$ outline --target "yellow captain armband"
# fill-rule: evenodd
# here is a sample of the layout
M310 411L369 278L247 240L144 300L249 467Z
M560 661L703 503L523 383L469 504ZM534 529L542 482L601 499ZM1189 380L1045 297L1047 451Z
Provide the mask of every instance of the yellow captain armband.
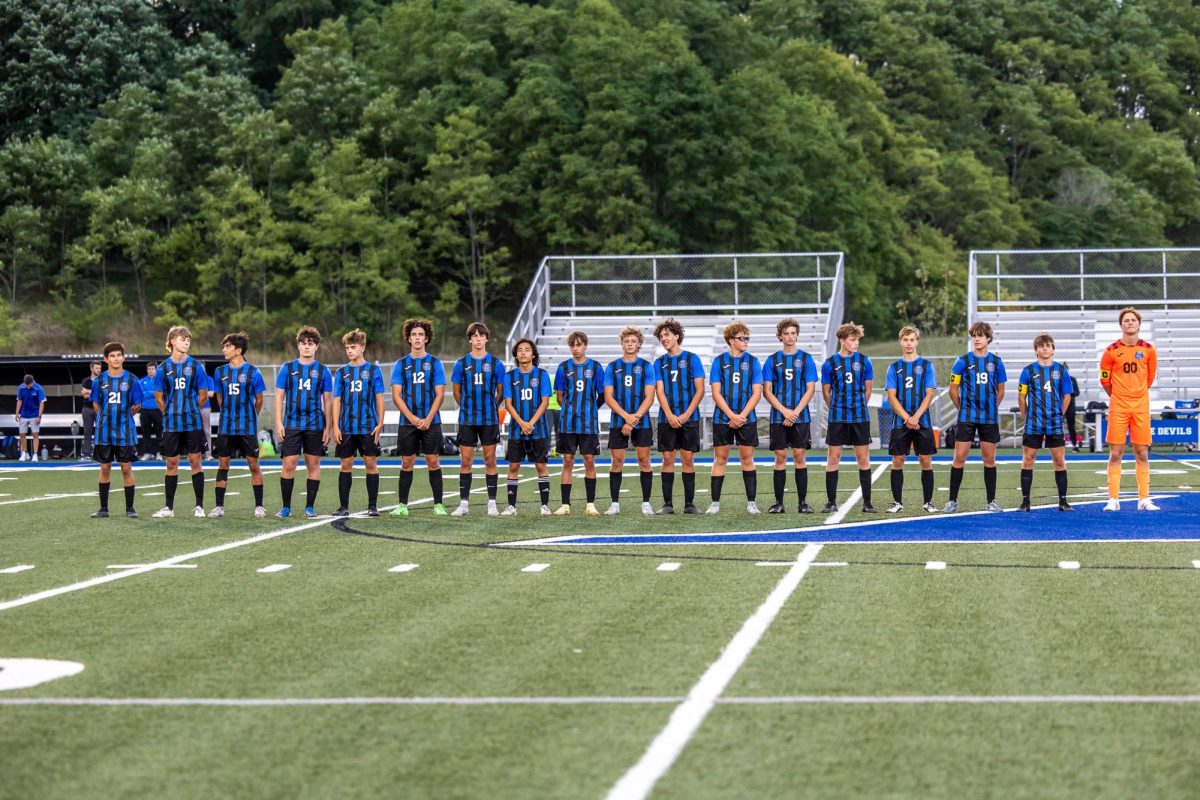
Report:
M1110 371L1106 370L1101 370L1100 374L1100 378L1101 382L1105 382L1109 381L1110 377Z
M953 385L957 385L961 384L962 380L962 376L958 374L952 374L950 378L950 383Z
M1020 384L1018 390L1020 395L1025 395L1029 393L1029 386L1025 384Z

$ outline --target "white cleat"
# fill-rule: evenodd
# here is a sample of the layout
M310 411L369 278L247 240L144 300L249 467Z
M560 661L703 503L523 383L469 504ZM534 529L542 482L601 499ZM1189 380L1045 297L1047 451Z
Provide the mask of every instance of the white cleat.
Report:
M558 516L567 516L571 514L571 506L563 504L558 509L553 512L553 515Z
M903 511L904 507L902 503L898 502L894 502L887 510L887 513L891 514L895 514Z
M548 505L542 505L540 508L540 515L545 516L553 515Z
M1138 511L1158 511L1162 509L1149 498L1144 499L1139 499L1138 504Z
M1118 499L1114 498L1110 498L1102 510L1106 512L1115 512L1120 510L1120 503Z
M925 512L930 513L938 513L938 508L931 502L926 502L922 507Z
M650 502L643 502L641 505L641 514L648 516L653 516L655 512Z
M605 513L605 515L612 516L620 515L621 511L619 502L613 502L610 506Z
M207 516L203 507L198 505L194 509L193 516L199 518L203 518Z
M174 518L174 510L165 506L153 514L152 517L161 519L166 518Z
M720 513L720 502L712 502L705 512L706 514L713 515Z
M516 516L517 512L517 508L513 505L509 505L498 515L508 517Z
M18 460L20 462L25 462L30 460L30 456L29 456L28 452L22 451Z
M755 501L748 501L746 510L748 514L755 515L762 514L760 509Z
M490 517L496 517L500 515L500 513L497 507L497 503L493 500L489 500L487 506L487 515Z
M469 515L469 503L465 502L461 502L449 515L453 517L461 517Z
M266 509L262 506L256 506L254 510L254 516L257 518L262 518L266 516Z
M594 503L587 503L585 509L585 515L590 516L600 516L601 514L597 508Z
M39 457L37 453L35 453L31 455L30 461L35 463L39 461Z
M223 506L216 506L206 515L210 518L219 518L224 516L224 511Z

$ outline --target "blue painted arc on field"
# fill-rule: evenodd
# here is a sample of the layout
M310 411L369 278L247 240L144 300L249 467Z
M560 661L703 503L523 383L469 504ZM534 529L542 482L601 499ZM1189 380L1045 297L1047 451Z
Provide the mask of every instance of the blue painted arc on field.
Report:
M999 513L977 512L861 522L827 526L821 525L785 530L708 533L628 535L610 536L566 536L504 543L508 545L708 545L833 543L862 544L1068 542L1200 541L1200 492L1153 496L1162 509L1158 512L1137 512L1135 499L1123 498L1121 512L1103 512L1103 501L1078 503L1074 513L1060 512L1053 506L1039 507L1028 513L1012 512Z

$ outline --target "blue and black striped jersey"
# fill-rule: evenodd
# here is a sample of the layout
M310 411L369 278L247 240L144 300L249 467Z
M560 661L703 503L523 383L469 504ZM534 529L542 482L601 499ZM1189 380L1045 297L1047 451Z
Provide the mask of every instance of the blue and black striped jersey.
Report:
M999 356L989 353L982 357L967 353L958 358L953 366L950 380L952 385L959 385L960 403L958 421L976 424L998 424L998 387L1007 381L1005 367Z
M511 401L517 413L522 419L529 421L536 412L543 398L548 398L552 392L549 374L543 369L535 367L525 373L516 367L505 374L504 398ZM527 440L549 438L550 434L548 415L544 413L534 424L532 433L528 435L524 434L514 420L510 420L509 431L509 438L523 439Z
M645 399L646 388L654 385L656 378L654 365L645 359L637 358L628 362L622 357L605 366L603 386L613 388L613 398L622 409L630 414L636 412ZM651 429L651 423L648 414L639 421L635 429ZM616 427L620 421L620 417L614 417L611 424Z
M762 381L761 365L758 360L747 352L736 358L730 353L726 352L716 357L710 368L709 383L719 385L723 399L732 411L739 414L749 400L755 385L761 385ZM729 424L729 417L718 406L714 406L713 424ZM752 422L757 420L756 411L752 408L747 421Z
M177 362L170 358L164 359L156 374L156 391L162 393L165 408L163 418L164 432L181 432L201 430L203 426L200 415L199 391L208 387L207 377L203 364L189 355L183 361Z
M873 381L873 366L870 359L857 352L846 357L836 353L825 361L821 369L822 383L830 386L831 392L828 422L869 422L866 400L866 392L865 381Z
M704 371L700 358L694 353L682 351L677 355L664 354L655 360L655 374L656 382L662 385L671 411L677 415L682 414L691 402L696 393L695 380L704 378ZM700 421L699 406L685 422ZM660 408L659 423L667 423L667 418L664 409Z
M562 393L558 423L559 431L566 433L599 433L598 404L603 397L604 367L596 360L588 358L581 363L570 360L559 365L556 372L554 390Z
M236 368L228 364L219 367L213 372L212 381L215 387L214 392L220 399L220 417L218 432L223 435L246 436L256 436L258 432L258 418L255 408L257 396L265 392L265 383L260 371L247 362Z
M811 355L801 349L789 354L781 350L771 355L763 364L763 382L771 384L772 391L776 398L788 408L793 409L797 406L807 389L809 383L816 383L818 379L816 364ZM769 420L771 424L780 424L784 422L783 414L772 406ZM810 402L798 416L797 422L811 422Z
M377 397L385 392L381 368L375 364L365 362L359 365L345 364L333 373L333 395L339 402L338 426L343 434L358 435L371 434L378 423L378 408Z
M433 406L437 386L445 386L446 381L443 364L440 360L428 353L419 359L410 354L396 361L389 384L400 387L401 397L411 413L421 419L429 414ZM413 424L402 414L399 423L402 427ZM432 419L432 424L441 424L440 411Z
M925 398L927 389L936 389L936 377L933 365L929 360L919 357L910 362L900 358L889 366L886 381L886 389L896 391L897 400L910 416L916 412ZM928 407L922 414L918 423L920 428L932 428L931 417ZM894 419L894 428L900 428L905 426L904 418L897 414Z
M452 372L451 382L460 387L459 425L484 426L498 424L498 413L497 388L504 388L505 367L500 359L488 353L481 358L475 358L469 354L455 362Z
M1026 366L1021 372L1018 391L1026 397L1026 414L1025 433L1039 435L1063 435L1064 426L1062 411L1064 398L1072 393L1072 379L1066 366L1056 362L1046 365L1035 362Z
M134 446L138 441L132 408L141 405L144 399L140 381L129 372L123 371L116 377L105 371L93 380L91 400L96 411L94 434L94 444L116 446Z
M332 378L328 368L316 361L305 364L297 359L282 365L275 383L276 388L284 390L285 409L284 424L285 429L304 430L324 430L326 423L324 404L324 393L332 391Z

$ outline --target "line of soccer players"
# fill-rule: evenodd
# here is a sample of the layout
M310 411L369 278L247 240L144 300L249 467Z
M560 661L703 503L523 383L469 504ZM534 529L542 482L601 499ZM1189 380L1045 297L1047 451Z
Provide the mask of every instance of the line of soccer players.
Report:
M576 330L567 337L571 358L558 366L553 381L542 367L535 342L523 338L513 347L514 370L486 351L490 330L478 321L466 329L471 351L455 363L450 381L459 406L460 500L451 516L469 514L475 449L483 450L488 515L516 515L521 464L527 461L535 466L541 514L569 515L576 453L583 459L586 515L596 515L596 457L600 452L598 407L611 408L608 515L619 514L625 450L632 444L638 459L642 514L673 514L676 453L683 473L683 513L697 514L694 454L700 449L700 401L710 388L714 403L710 514L719 513L730 450L736 444L749 514L759 514L754 450L759 446L756 407L764 396L770 405L770 448L775 454L772 513L784 513L788 454L791 450L798 512L809 513L806 453L811 447L811 405L819 375L813 357L797 346L799 324L788 317L775 326L781 348L762 361L749 353L750 330L737 321L723 329L728 350L713 360L706 379L700 357L683 349L684 327L668 318L653 331L665 353L652 361L639 357L645 337L635 326L620 330L621 357L606 366L587 356L588 336ZM191 331L178 325L168 331L165 358L153 379L154 403L163 411L166 503L154 517L173 517L180 457L188 456L197 517L222 517L231 459L247 460L257 516L265 516L257 423L266 388L260 371L245 360L250 341L244 333L230 333L221 344L226 362L208 379L203 364L189 355ZM321 455L331 440L340 461L338 517L349 515L354 458L364 459L369 516L378 516L380 438L384 417L382 370L365 360L366 334L356 329L341 337L348 361L334 372L315 359L321 338L316 328L303 325L296 334L297 358L281 366L275 383L276 433L282 459L279 517L290 517L298 458L304 454L306 473L305 516L316 517ZM440 414L447 384L442 362L427 351L435 335L429 320L409 319L402 330L411 352L395 362L389 381L393 403L400 413L396 446L403 462L393 516L407 516L416 456L425 457L435 515L447 515L439 457L443 441ZM819 379L828 413L825 514L835 512L842 447L854 447L864 512L872 513L868 401L874 381L872 361L858 351L864 329L850 321L837 329L838 351L820 366ZM995 450L1000 437L998 416L1007 378L1003 361L990 351L991 325L978 321L969 330L973 349L958 358L951 371L949 396L958 409L947 513L956 511L967 456L974 438L980 439L987 510L997 512ZM1156 360L1152 346L1137 337L1141 316L1132 308L1119 313L1124 337L1105 351L1100 382L1113 398L1108 510L1116 510L1126 429L1132 430L1141 509L1158 510L1148 496L1149 388ZM899 331L901 357L888 367L885 387L894 418L890 439L892 514L903 510L903 466L911 451L919 456L923 509L934 513L932 459L936 444L929 409L937 390L933 364L917 354L920 332L909 325ZM1033 341L1037 358L1021 372L1019 406L1025 420L1020 510L1028 511L1036 451L1047 446L1053 458L1059 510L1069 511L1062 416L1071 398L1071 379L1065 366L1053 360L1054 339L1043 333ZM127 516L134 517L135 413L148 398L137 378L123 370L124 346L114 341L104 346L105 370L91 394L96 414L95 457L101 464L98 517L107 517L111 463L117 461L123 475ZM205 513L202 412L210 388L221 410L217 441L216 506ZM561 405L555 448L562 458L561 506L549 508L551 435L547 412L552 391ZM500 408L509 417L507 506L497 508ZM650 452L654 436L648 412L657 399L662 505L653 509Z

